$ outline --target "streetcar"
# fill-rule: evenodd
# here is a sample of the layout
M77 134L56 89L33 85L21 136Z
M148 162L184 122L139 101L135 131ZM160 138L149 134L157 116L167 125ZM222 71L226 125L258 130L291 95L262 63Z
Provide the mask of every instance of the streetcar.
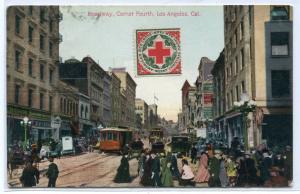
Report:
M166 151L174 153L176 153L180 156L182 155L187 156L191 148L192 144L189 137L184 135L180 135L176 136L172 136L171 140L166 146Z
M108 127L110 128L105 128L100 130L100 151L107 152L111 152L122 153L123 148L127 145L125 144L129 145L132 140L133 132L133 131L127 128L123 127Z
M155 127L157 128L153 128L150 132L149 137L149 143L152 144L156 142L163 142L164 132L163 134L163 129L160 127Z

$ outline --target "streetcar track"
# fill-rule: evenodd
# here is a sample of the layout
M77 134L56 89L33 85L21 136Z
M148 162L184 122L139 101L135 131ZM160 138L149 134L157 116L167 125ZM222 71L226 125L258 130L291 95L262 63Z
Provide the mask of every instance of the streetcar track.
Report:
M58 176L61 177L71 174L76 170L77 171L83 170L84 168L88 168L94 166L98 166L96 165L101 164L105 162L106 161L101 162L98 160L102 160L107 158L110 156L106 156L102 158L98 158L92 161L86 162L86 163L75 166L73 169L71 168L66 169L61 171L63 175ZM68 172L69 171L71 172ZM67 172L69 173L66 173Z

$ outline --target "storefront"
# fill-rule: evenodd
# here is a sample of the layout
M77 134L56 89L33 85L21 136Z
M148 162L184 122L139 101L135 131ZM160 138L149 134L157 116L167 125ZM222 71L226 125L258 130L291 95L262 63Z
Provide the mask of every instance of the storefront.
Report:
M26 129L27 137L32 143L36 143L40 139L51 138L52 134L52 129L50 125L51 123L51 117L49 112L33 109L27 107L23 107L15 105L7 105L7 141L8 145L19 142L23 142L25 139L25 126L20 124L22 120L27 116L30 122L26 125Z
M238 137L240 139L238 140L244 141L243 126L243 119L241 114L239 113L237 113L230 116L226 116L225 118L226 122L224 122L225 133L224 136L225 137L227 141L226 143L230 146L231 146L231 143L234 137Z
M92 133L93 124L92 122L85 119L79 119L80 133L81 136L89 137Z
M264 117L262 125L262 139L266 141L269 147L275 147L273 146L283 147L287 145L291 145L292 147L293 137L293 116L290 114L272 114L268 115L264 115Z

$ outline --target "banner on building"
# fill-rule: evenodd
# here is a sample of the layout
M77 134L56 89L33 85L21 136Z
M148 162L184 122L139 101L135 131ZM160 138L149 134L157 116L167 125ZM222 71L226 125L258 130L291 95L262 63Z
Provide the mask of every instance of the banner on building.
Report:
M152 75L175 74L181 74L181 62L180 39L180 28L174 28L172 29L158 29L136 30L136 43L137 65L137 75Z
M214 103L213 102L213 94L204 94L204 103L205 105L210 104Z

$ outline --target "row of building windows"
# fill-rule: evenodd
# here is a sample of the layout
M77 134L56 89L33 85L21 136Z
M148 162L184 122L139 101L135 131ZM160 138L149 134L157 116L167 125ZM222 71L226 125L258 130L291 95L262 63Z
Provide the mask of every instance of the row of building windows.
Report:
M27 103L28 107L33 108L34 95L35 93L34 89L30 89L32 88L28 89ZM15 104L20 104L21 94L21 86L17 84L15 86L15 95L14 100ZM46 110L45 103L45 94L44 92L40 92L39 94L38 92L39 102L39 109L42 110ZM51 113L53 106L53 97L51 96L49 96L49 101L48 105L49 105L48 109Z
M20 71L22 66L22 61L23 53L19 50L15 50L15 69L18 71ZM29 57L28 60L28 75L32 77L34 77L34 71L33 73L34 65L34 59ZM44 81L45 79L45 73L46 75L45 68L45 64L40 64L39 67L39 77L41 81ZM51 83L53 82L54 70L51 68L49 68L49 83Z
M271 20L273 21L280 20L288 20L290 19L289 14L290 16L290 11L289 6L271 6L270 11ZM236 21L238 13L238 12L242 12L244 6L240 5L238 6L225 6L225 13L230 13L226 16L225 21L227 23ZM249 9L248 10L250 17L251 15L252 6L248 6Z
M270 36L271 48L271 56L274 57L284 57L289 56L289 32L271 32ZM245 65L245 63L244 48L242 48L239 53L239 55L235 57L232 63L230 63L229 67L226 68L226 80L230 80L231 77L237 75L240 71L244 69Z
M288 48L289 34L286 32L272 32L271 35L272 52L272 56L287 56L288 54ZM244 21L243 17L242 17L237 29L236 29L234 33L233 38L230 38L228 45L226 46L227 50L226 60L227 62L227 57L230 58L232 53L234 53L235 52L231 50L238 47L237 46L244 36ZM287 7L279 6L274 6L271 10L271 20L289 20L289 11ZM249 24L251 27L251 10L249 7ZM235 12L237 12L237 5L236 8L232 17L233 18L235 18ZM227 25L228 27L231 25Z
M94 71L96 70L92 70L91 73L91 81L95 82L96 84L101 85L102 84L102 80L100 74L97 72Z
M227 102L227 109L230 109L233 105L234 101L238 101L240 100L240 96L242 93L246 93L245 82L246 81L243 81L239 84L241 85L236 85L233 91L232 89L229 94L228 92L227 95L227 100L226 98Z
M74 116L78 114L78 103L72 102L72 100L69 100L65 98L61 98L60 101L60 111L65 114L69 115L73 115Z
M245 66L245 58L244 53L245 53L243 48L242 48L239 53L239 55L235 57L232 63L230 63L229 67L226 68L226 80L229 80L232 76L236 76L239 72L243 70Z
M91 89L91 98L95 100L100 101L101 97L102 96L100 91L93 87Z
M36 38L34 37L39 37L39 47L42 52L44 52L46 49L46 37L45 33L41 32L40 32L39 36L36 35L37 31L33 26L28 23L27 36L27 40L30 45L34 45L36 43L34 42ZM22 36L22 30L21 32L22 26L22 17L18 16L20 15L15 15L15 33ZM48 53L49 57L52 57L53 55L54 46L53 42L49 40L48 43Z
M277 98L290 97L291 93L291 84L290 71L288 70L272 70L271 73L271 92L272 98ZM238 101L240 100L240 96L241 94L246 92L245 83L243 80L240 85L241 86L235 86L234 90L232 90L226 95L227 97L227 108L230 109L233 105L234 101Z

